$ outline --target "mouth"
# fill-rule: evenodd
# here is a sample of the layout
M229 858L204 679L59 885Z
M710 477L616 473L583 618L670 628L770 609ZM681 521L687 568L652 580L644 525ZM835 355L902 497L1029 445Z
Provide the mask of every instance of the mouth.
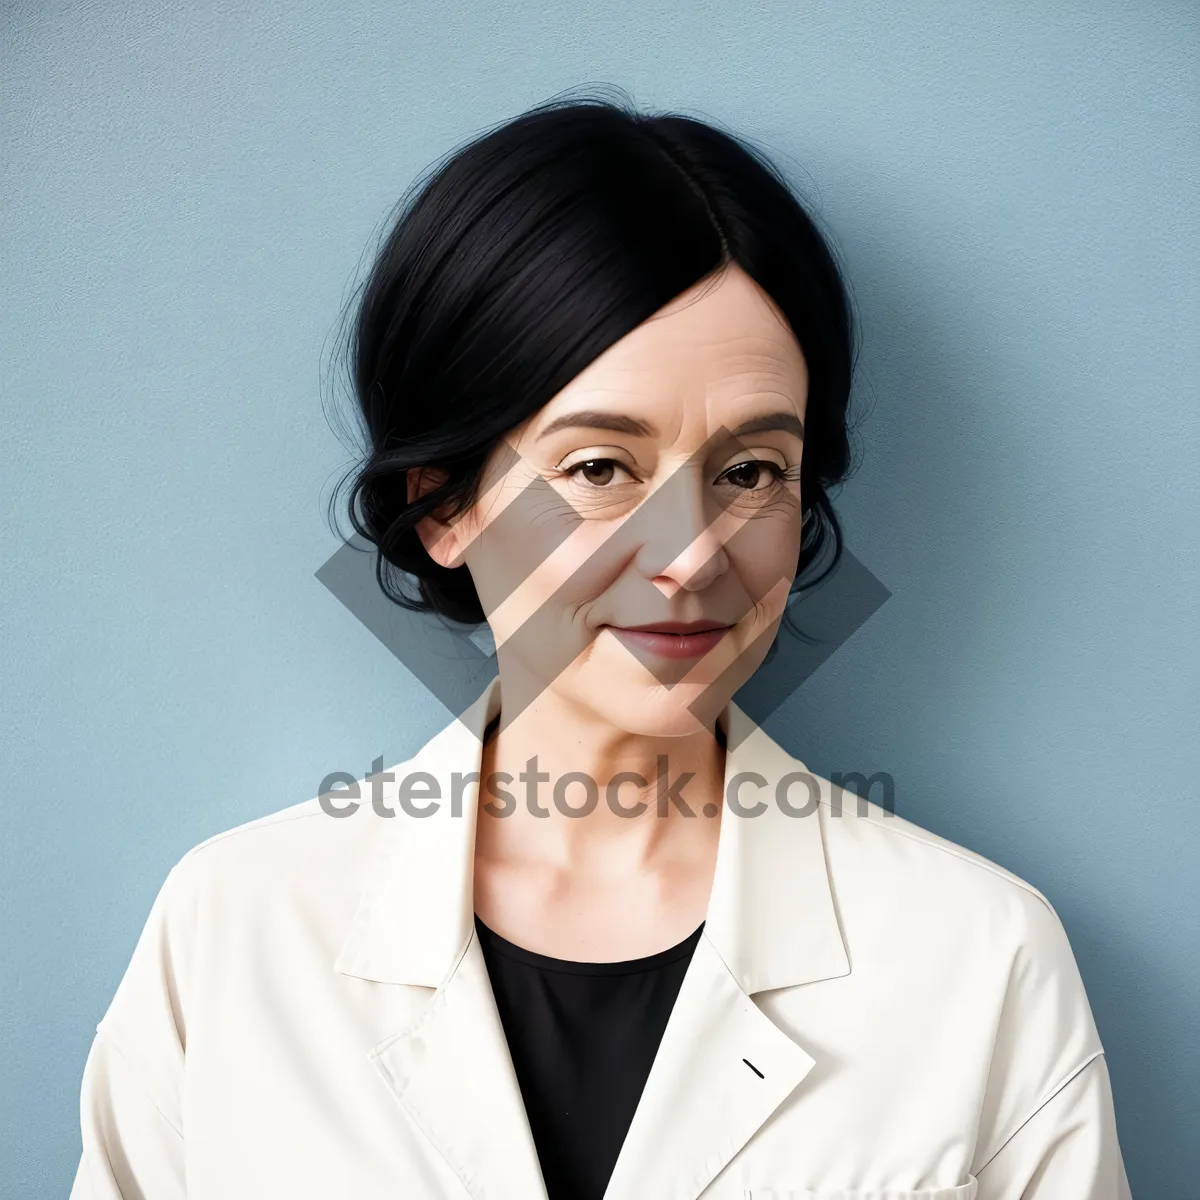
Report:
M666 621L644 625L624 627L612 625L607 626L615 636L631 648L664 658L677 659L701 658L714 648L733 626L700 620L691 622Z

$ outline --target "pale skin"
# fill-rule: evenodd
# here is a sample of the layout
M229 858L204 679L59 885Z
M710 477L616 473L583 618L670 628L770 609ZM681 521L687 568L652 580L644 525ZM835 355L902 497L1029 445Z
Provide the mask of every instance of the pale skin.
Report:
M809 376L800 346L773 302L741 268L731 266L677 298L602 354L531 418L512 431L475 505L449 521L425 517L417 530L431 556L447 567L467 564L496 640L502 702L499 728L483 745L481 779L506 771L515 802L504 815L494 792L480 788L474 879L474 909L491 930L530 950L569 960L607 962L650 955L684 940L706 917L721 819L725 752L714 734L717 714L760 664L781 618L801 547L802 517L799 471ZM714 647L682 659L666 659L612 627L704 619L729 626ZM584 816L564 816L552 799L555 782L581 771L596 783L600 802ZM669 782L692 772L680 795L694 817L655 803L661 755ZM646 785L624 777L615 793L626 810L647 802L641 816L619 816L605 800L615 775L633 771ZM536 754L540 817L529 810L522 774ZM439 478L432 468L409 474L410 499ZM595 416L628 418L625 429L597 428ZM594 425L547 426L587 411ZM583 785L564 788L567 805L583 805ZM729 436L757 417L760 429Z

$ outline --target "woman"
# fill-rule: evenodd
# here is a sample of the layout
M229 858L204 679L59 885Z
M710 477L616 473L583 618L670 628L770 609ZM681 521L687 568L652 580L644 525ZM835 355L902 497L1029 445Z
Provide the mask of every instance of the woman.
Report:
M801 576L841 537L826 490L847 475L853 321L832 253L780 176L733 138L699 122L588 102L543 105L452 155L400 216L365 285L352 334L353 380L370 446L348 506L356 528L379 548L379 583L397 602L494 635L498 674L464 715L397 768L209 839L172 869L90 1053L82 1089L83 1153L73 1195L92 1198L471 1197L481 1200L813 1198L835 1200L1117 1200L1128 1195L1102 1046L1063 926L1040 892L987 860L867 803L852 803L772 740L731 699L769 654Z

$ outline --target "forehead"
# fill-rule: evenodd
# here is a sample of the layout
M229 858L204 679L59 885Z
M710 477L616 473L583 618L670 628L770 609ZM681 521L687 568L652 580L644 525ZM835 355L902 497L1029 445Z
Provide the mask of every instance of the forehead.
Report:
M737 266L682 293L598 357L547 404L535 422L541 425L586 400L589 407L689 401L726 400L758 394L784 397L801 407L806 395L807 373L802 350L781 312L767 294Z

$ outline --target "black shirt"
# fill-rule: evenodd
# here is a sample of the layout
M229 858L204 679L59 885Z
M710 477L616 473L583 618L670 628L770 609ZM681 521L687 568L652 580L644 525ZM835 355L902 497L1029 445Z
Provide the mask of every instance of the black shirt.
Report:
M678 945L648 957L620 962L586 963L561 960L524 949L493 933L476 915L475 923L550 1200L602 1200L703 925Z

